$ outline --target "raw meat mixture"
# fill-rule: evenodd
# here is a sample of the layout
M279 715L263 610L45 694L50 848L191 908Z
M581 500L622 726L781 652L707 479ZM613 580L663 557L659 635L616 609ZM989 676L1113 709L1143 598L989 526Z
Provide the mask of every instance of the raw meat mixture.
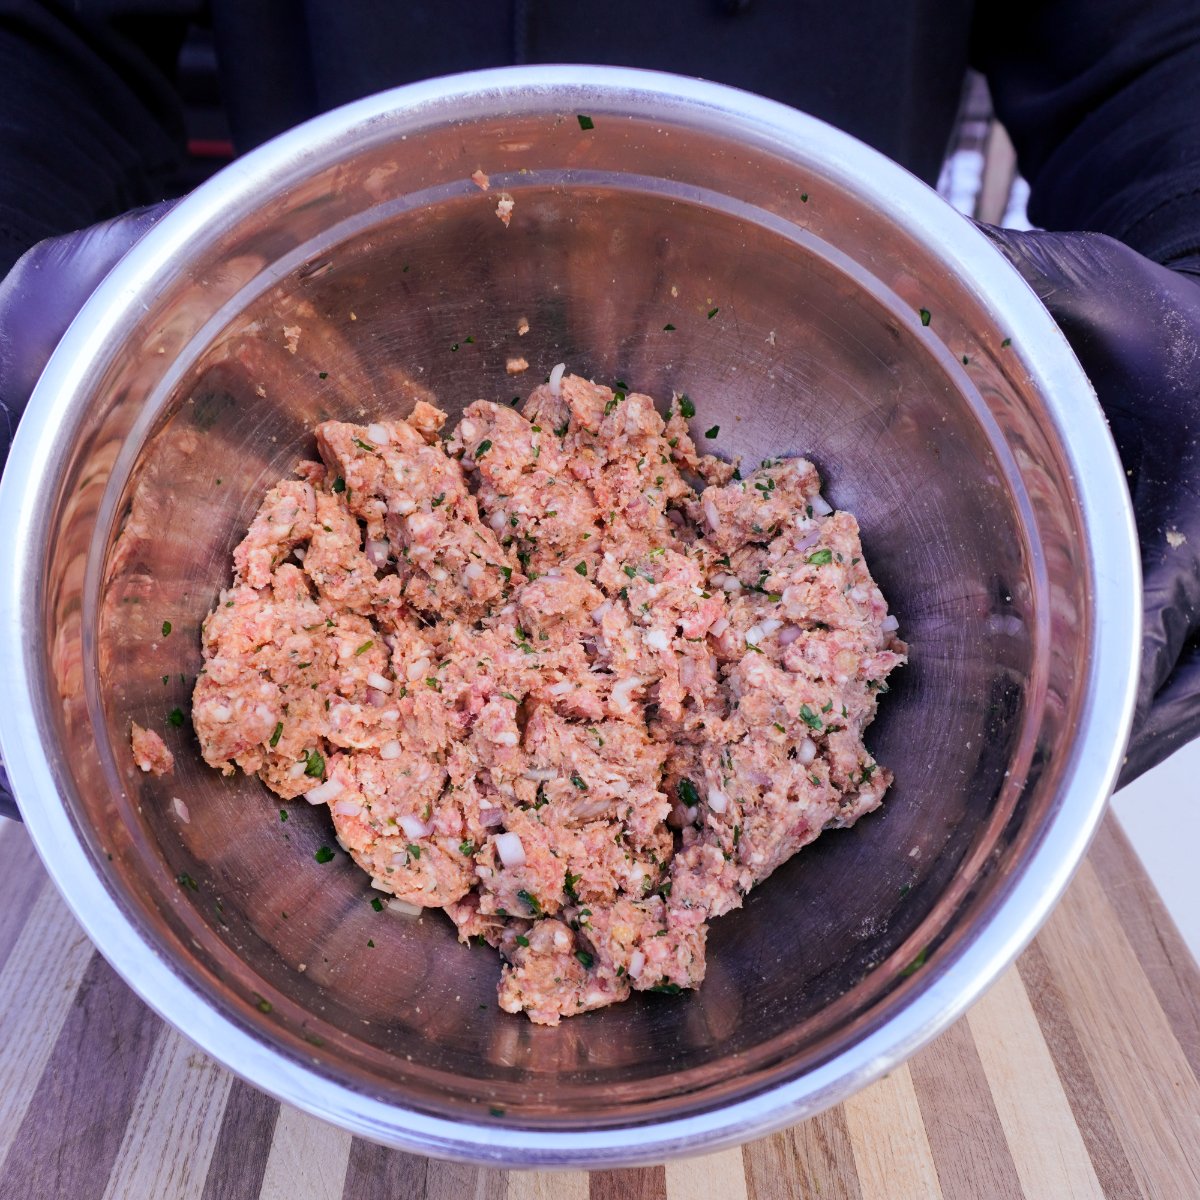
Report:
M704 979L706 926L824 829L847 826L879 804L892 776L865 751L862 738L888 674L907 650L862 557L855 518L824 503L816 470L807 460L768 461L746 476L695 449L686 425L692 404L679 396L665 422L649 397L569 376L534 389L520 411L484 400L470 406L447 441L438 435L446 415L422 401L406 420L360 425L329 421L315 429L318 455L269 491L234 557L235 579L206 620L192 717L207 762L227 772L257 773L278 796L328 804L339 841L380 889L416 906L444 908L463 939L479 936L503 956L499 1005L545 1024L627 998L631 991L694 988Z

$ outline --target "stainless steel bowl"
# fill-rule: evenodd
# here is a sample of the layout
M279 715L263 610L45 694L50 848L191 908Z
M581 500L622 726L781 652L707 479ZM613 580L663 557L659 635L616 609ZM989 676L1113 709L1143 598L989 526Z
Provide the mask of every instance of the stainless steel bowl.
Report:
M488 72L407 87L328 114L241 159L174 209L113 271L69 331L37 389L0 489L5 544L0 616L4 755L33 838L65 897L99 948L147 1002L223 1063L279 1097L369 1137L419 1151L498 1164L645 1162L757 1135L833 1103L914 1051L963 1011L1031 937L1068 881L1100 817L1127 733L1139 629L1138 558L1120 467L1089 386L1049 316L983 237L904 171L837 131L773 103L697 81L623 70L553 66ZM698 994L647 996L546 1030L495 1009L496 956L456 945L448 921L374 913L365 877L344 860L318 865L312 852L332 837L325 812L277 804L257 782L205 769L188 732L166 723L199 670L198 624L228 577L230 554L266 485L286 472L320 417L403 414L420 393L449 408L524 391L558 363L661 396L688 391L719 452L749 461L805 452L821 466L833 502L858 514L871 563L913 649L872 732L873 750L897 775L885 809L807 849L712 928L709 977ZM176 773L156 782L130 764L130 719L162 731L176 751ZM494 214L500 190L516 200L510 228ZM533 366L514 382L504 362L518 352ZM300 327L295 354L285 347L284 326Z

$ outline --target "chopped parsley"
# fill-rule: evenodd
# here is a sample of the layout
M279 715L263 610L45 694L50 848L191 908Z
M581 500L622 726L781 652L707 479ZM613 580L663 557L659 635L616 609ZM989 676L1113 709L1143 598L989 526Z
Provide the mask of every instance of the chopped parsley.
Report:
M586 563L581 561L582 562L577 563L574 569L577 574L586 577L588 573Z
M539 917L543 915L543 909L537 897L524 889L517 891L517 896L529 909L535 917Z
M688 778L682 778L677 785L676 790L679 799L686 807L693 807L699 804L699 795L695 784Z
M575 957L585 969L590 969L594 962L594 956L585 950L576 950Z
M675 331L676 327L675 328L674 324L669 323L663 326L663 331Z
M930 325L931 319L931 314L929 310L924 308L919 309L919 314L922 326L927 327Z
M476 850L474 842L470 839L466 839L459 844L459 851L463 856L468 857L473 856Z
M352 439L353 444L365 451L372 454L375 450L375 447L356 437Z
M322 864L329 862L334 858L334 853L326 844L318 848L314 854L315 861Z
M710 320L714 318L719 312L719 307L712 307L707 313L707 318Z
M820 717L806 704L802 704L800 710L800 716L804 723L814 731L819 732L823 729L823 723Z
M373 897L370 902L372 909L376 912L380 912L384 910L384 905L379 897Z
M704 433L705 438L711 440L715 439L719 435L720 429L719 425L714 425Z
M590 116L583 114L577 114L577 119L579 126L582 131L589 131L594 129L594 121Z
M176 877L176 882L182 886L187 887L194 891L198 891L198 885L194 879L186 872L180 872Z
M431 500L431 508L436 508L442 505L445 500L445 492L439 494Z
M323 778L325 770L325 760L322 754L317 750L306 751L304 774L309 777L318 778Z
M691 399L685 394L681 394L679 398L679 413L686 419L690 419L694 417L696 411L695 406Z
M421 856L421 847L411 843L406 846L406 850L409 856L414 859L419 860Z
M374 639L369 639L357 647L354 652L355 656L360 656L373 647L374 643Z
M181 728L184 723L184 715L182 711L178 706L171 710L166 719L167 723L174 728Z
M334 480L331 486L333 492L338 494L346 492L346 486L344 478L338 475Z
M1013 340L1009 337L1005 337L1000 344L1000 349L1005 349L1011 346Z
M265 998L259 997L257 1001L257 1007L259 1011L265 1014L270 1014L273 1010L272 1004L267 1000Z
M269 745L273 748L277 746L282 735L284 726L280 720L276 725L272 734L269 740Z
M279 816L281 823L285 822L289 819L289 815L287 810L281 808L279 811Z
M925 963L927 958L927 948L921 950L914 960L901 972L902 977L906 977L911 975Z
M832 551L828 548L823 548L808 556L805 560L807 564L816 565L827 565L831 563L833 558Z
M172 623L168 620L164 620L162 626L162 634L164 637L169 635L172 631Z
M519 946L527 948L530 946L530 942L529 938L521 934L516 934L515 940Z
M493 444L490 439L483 439L475 450L473 457L477 460L487 453L491 449Z

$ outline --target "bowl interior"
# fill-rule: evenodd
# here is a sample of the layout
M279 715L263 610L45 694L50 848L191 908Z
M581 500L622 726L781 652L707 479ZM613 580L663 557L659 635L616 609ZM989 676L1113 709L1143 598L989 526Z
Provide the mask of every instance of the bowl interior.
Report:
M1081 525L1072 483L1036 393L990 304L817 148L712 128L674 113L640 116L614 102L585 131L571 108L409 113L363 125L336 145L298 152L272 188L250 197L234 176L223 217L190 243L98 373L50 527L64 548L51 565L46 613L47 670L63 698L54 718L71 764L63 794L109 889L141 932L211 1004L277 1049L366 1094L435 1113L558 1128L627 1123L708 1107L810 1070L894 1016L983 930L1055 805L1091 633ZM708 980L694 995L649 995L545 1030L495 1008L496 954L458 945L448 919L375 912L367 879L344 855L319 865L313 851L334 841L327 812L279 802L255 779L223 778L203 765L188 724L175 728L199 668L199 624L230 577L231 554L265 489L312 449L310 429L319 419L403 416L421 396L456 414L472 400L522 396L556 365L668 399L675 390L693 397L697 440L745 463L803 453L820 467L830 501L857 514L868 560L911 646L911 664L895 674L867 743L897 778L883 808L848 831L827 833L711 927ZM175 774L156 781L133 768L127 744L131 719L163 733L176 756ZM516 200L508 228L495 215L499 191ZM518 354L531 366L510 377L505 361ZM486 193L468 178L479 167L491 176Z

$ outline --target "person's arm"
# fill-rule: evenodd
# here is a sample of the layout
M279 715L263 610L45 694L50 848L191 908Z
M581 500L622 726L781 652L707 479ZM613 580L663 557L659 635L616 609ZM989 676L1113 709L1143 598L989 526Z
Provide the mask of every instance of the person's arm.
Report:
M0 235L0 279L33 243L166 198L183 155L183 127L180 102L173 85L174 66L190 12L197 7L196 0L161 0L125 5L109 0L95 4L49 0L0 0Z
M996 111L1012 137L1021 171L1031 184L1030 219L1049 230L1087 230L1109 234L1161 264L1200 251L1200 3L1193 0L985 0L979 5L973 36L973 62L987 75Z

